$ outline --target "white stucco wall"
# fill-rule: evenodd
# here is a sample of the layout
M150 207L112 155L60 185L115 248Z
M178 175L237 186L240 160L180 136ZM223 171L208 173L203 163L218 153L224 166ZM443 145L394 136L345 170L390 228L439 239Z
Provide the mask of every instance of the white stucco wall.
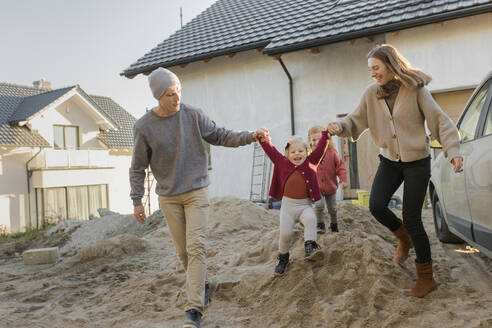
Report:
M25 165L26 161L34 155L37 151L26 148L17 149L9 148L0 150L0 216L0 225L3 225L8 231L15 232L21 231L25 225L29 225L27 193L27 177ZM35 203L31 200L31 206Z
M109 187L110 209L120 213L133 213L133 204L130 198L129 170L131 162L131 153L124 153L116 151L111 151L111 161L114 167L108 174L108 177L110 181ZM155 180L150 193L151 197L150 202L151 213L158 209L159 209L158 198L155 192Z
M106 148L97 138L99 131L99 127L96 123L93 115L91 115L91 111L77 93L69 99L55 106L46 110L33 118L30 122L32 126L32 129L37 130L41 136L50 142L53 147L53 125L75 125L79 127L79 136L80 148L89 148L94 149Z
M288 79L278 61L254 51L248 51L236 54L233 58L222 57L216 58L207 63L201 62L191 63L184 68L176 67L171 68L181 79L183 91L183 102L202 108L218 125L233 129L254 130L263 126L270 130L273 142L280 151L291 134L289 88ZM359 102L359 96L370 81L367 71L365 55L374 45L360 40L354 44L341 43L320 48L320 54L313 54L303 51L285 54L282 58L293 79L295 122L296 134L306 138L309 127L316 124L326 124L336 118L336 114L351 112ZM212 147L212 168L209 172L212 182L210 189L212 197L231 195L242 198L249 198L253 151L252 145L237 149L229 149L222 147Z
M403 55L414 65L432 76L433 80L428 87L432 91L436 90L459 89L469 86L476 86L492 69L492 14L488 13L444 22L440 24L432 24L401 31L396 35L390 34L386 35L387 42L396 46Z

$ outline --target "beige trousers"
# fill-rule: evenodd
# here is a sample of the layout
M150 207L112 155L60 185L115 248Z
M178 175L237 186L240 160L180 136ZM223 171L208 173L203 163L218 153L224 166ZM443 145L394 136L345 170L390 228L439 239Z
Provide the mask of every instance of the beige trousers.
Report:
M206 264L205 243L207 223L209 208L208 188L202 188L174 196L159 196L159 203L167 222L177 253L186 273L186 282L187 302L185 306L185 311L189 310L194 308L203 312L204 304L204 297L206 273Z

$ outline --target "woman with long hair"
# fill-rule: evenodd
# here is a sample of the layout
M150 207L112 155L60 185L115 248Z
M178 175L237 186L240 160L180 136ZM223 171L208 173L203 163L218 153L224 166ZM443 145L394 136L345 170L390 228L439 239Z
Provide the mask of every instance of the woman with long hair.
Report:
M434 100L425 86L431 81L431 77L413 66L391 45L383 44L370 51L367 56L369 71L375 82L367 87L357 108L352 113L336 122L328 123L328 133L345 137L352 137L355 141L368 128L374 142L380 147L380 163L372 185L370 196L370 210L373 216L396 236L398 241L395 257L395 262L402 263L407 259L410 248L414 247L416 254L415 261L417 280L413 288L407 294L411 296L423 297L437 287L433 274L430 244L421 219L422 205L424 201L430 176L430 161L429 142L425 128L425 121L432 134L443 146L443 151L457 172L461 169L463 160L459 153L459 135L455 125ZM403 222L387 207L392 196L403 182Z

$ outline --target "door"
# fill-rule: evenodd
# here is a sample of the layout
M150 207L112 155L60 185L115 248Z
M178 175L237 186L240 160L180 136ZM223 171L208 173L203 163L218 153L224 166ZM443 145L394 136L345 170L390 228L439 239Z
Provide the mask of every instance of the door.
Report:
M473 240L472 231L472 222L466 183L466 176L471 174L470 168L471 168L470 158L474 152L475 142L478 136L479 130L478 128L483 108L488 98L488 90L490 86L490 81L482 86L471 101L465 111L458 125L461 139L461 145L460 150L464 160L464 167L462 172L454 173L453 168L448 158L444 159L442 170L441 179L443 195L443 201L448 220L450 225L467 238Z
M344 199L353 199L358 197L357 191L360 189L357 162L357 144L353 142L348 138L339 138L340 142L340 155L343 161L347 171L347 176L348 188L344 189Z
M466 181L472 221L473 236L476 243L492 251L492 150L492 86L489 81L489 89L479 122L479 128L477 132L477 138L471 143L472 147L468 156L465 168L467 170Z

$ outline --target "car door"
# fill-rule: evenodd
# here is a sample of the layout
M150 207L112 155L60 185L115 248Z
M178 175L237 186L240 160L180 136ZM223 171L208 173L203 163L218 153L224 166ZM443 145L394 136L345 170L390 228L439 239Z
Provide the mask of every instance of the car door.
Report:
M466 184L472 220L472 226L473 238L476 243L492 251L492 100L492 88L492 76L489 81L489 89L478 125L477 138L471 143L472 147L467 158L465 166L466 173Z
M458 128L461 139L460 151L464 160L464 166L462 171L455 174L448 158L442 167L441 180L444 206L448 220L448 225L452 227L465 237L473 241L472 228L472 218L467 190L467 177L470 173L471 166L470 161L470 156L476 153L474 149L479 129L478 129L482 111L489 95L488 91L492 80L489 80L476 92L466 108L458 124Z

